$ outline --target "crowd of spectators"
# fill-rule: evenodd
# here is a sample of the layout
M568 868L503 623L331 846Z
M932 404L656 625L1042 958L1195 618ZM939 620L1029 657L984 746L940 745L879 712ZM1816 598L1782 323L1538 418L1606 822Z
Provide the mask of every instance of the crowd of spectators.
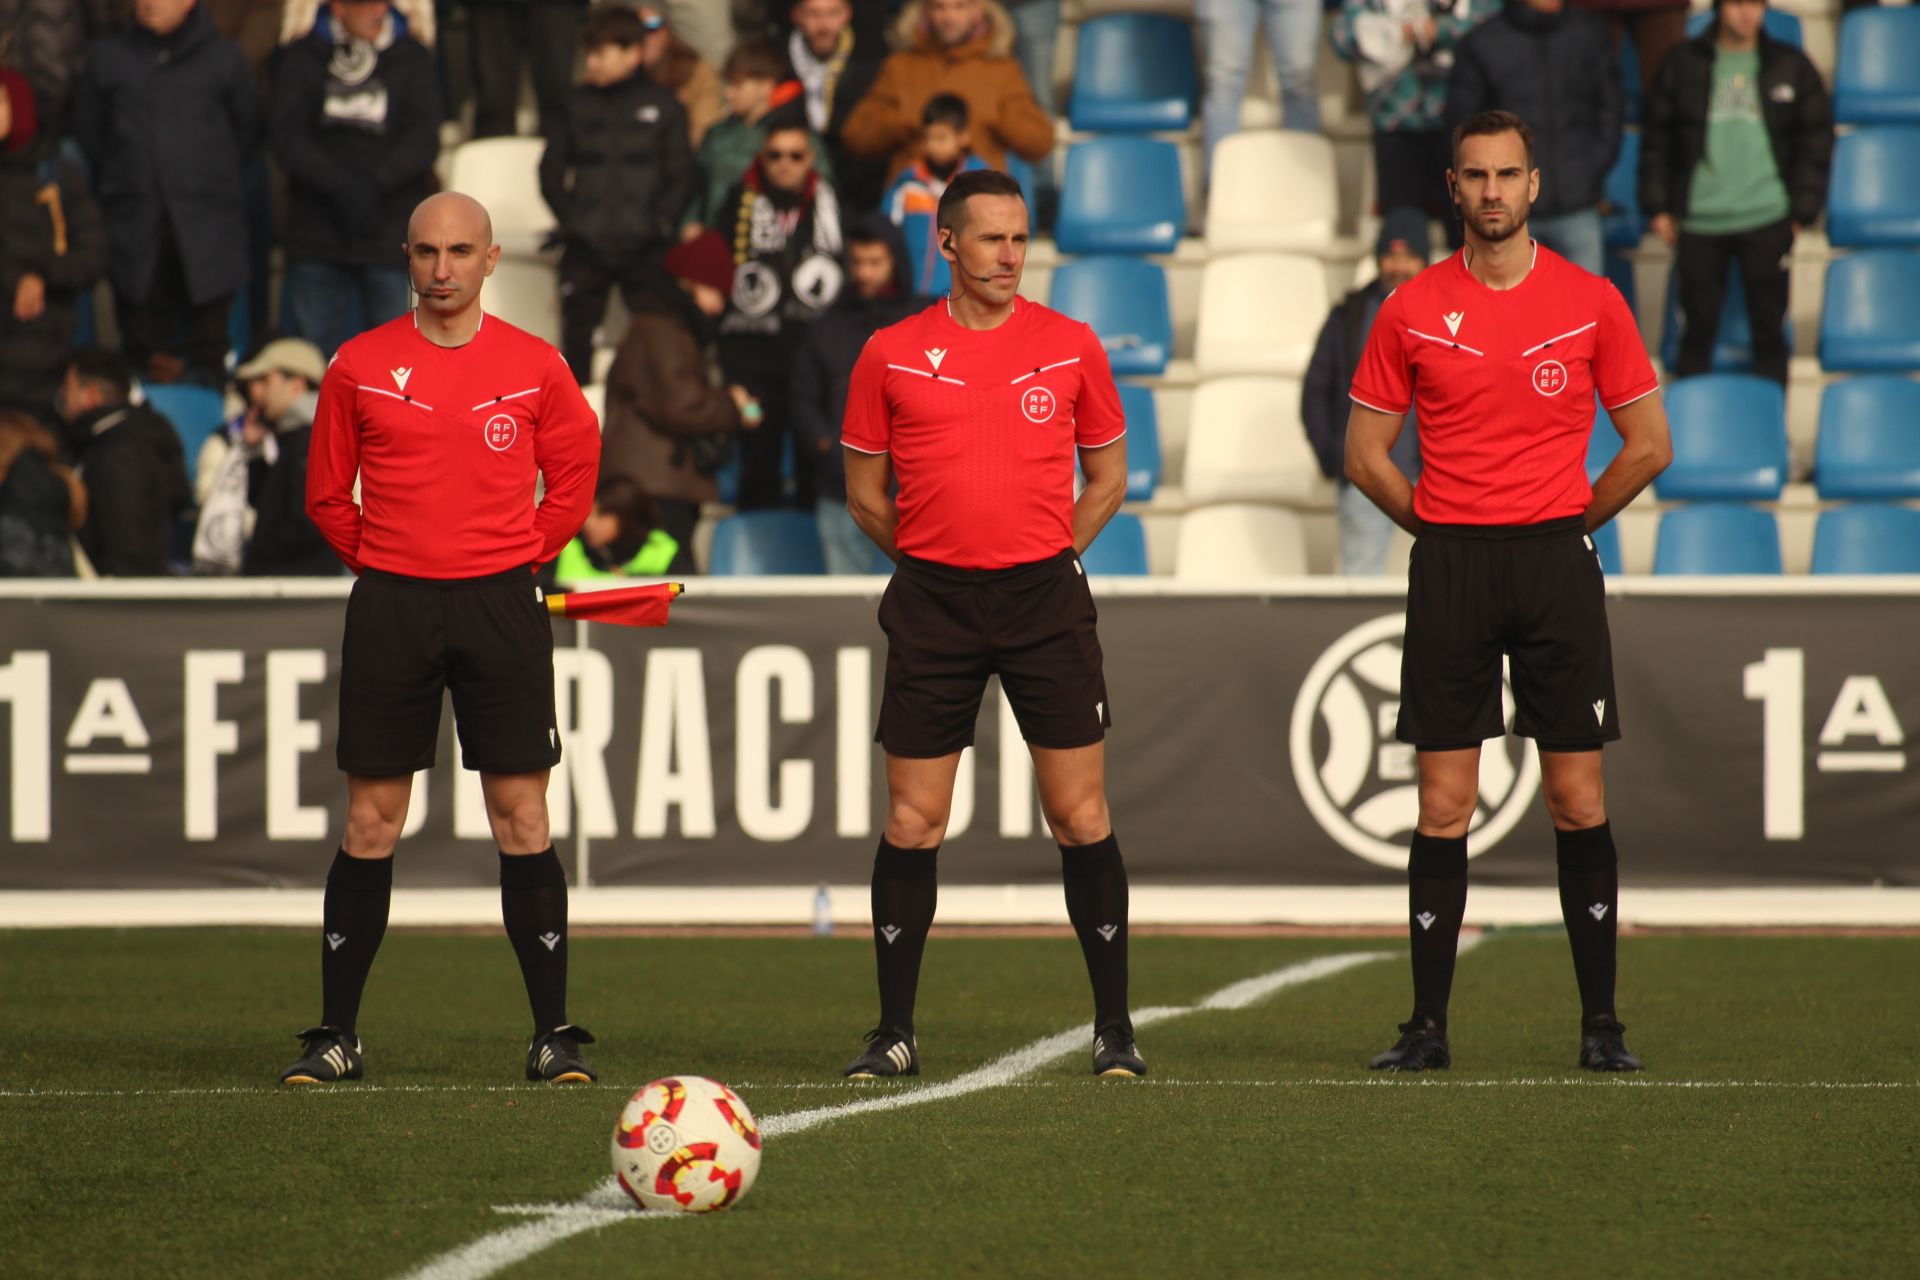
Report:
M871 563L840 509L836 420L847 368L866 336L949 287L931 224L940 193L958 171L1025 162L1043 213L1050 204L1057 0L158 0L0 0L0 573L338 573L297 526L305 431L319 374L340 343L411 305L400 248L409 211L431 191L448 120L474 138L532 130L546 140L538 187L555 218L563 355L584 383L616 289L631 319L607 376L605 510L571 554L598 573L689 561L697 511L737 469L737 506L817 510L825 557L836 570ZM1429 218L1460 242L1445 176L1450 126L1475 111L1506 107L1533 122L1544 179L1532 231L1589 271L1602 269L1604 190L1630 110L1617 51L1630 41L1647 71L1639 196L1653 231L1677 250L1683 375L1705 369L1730 271L1744 282L1760 373L1785 379L1786 260L1795 232L1820 217L1833 136L1826 89L1804 54L1765 33L1765 0L1719 0L1707 31L1689 40L1675 0L1195 0L1204 156L1239 125L1258 33L1265 29L1285 129L1320 129L1315 67L1322 39L1356 68L1372 131L1383 282L1424 258ZM1328 323L1303 413L1325 462L1341 416L1336 371L1355 354L1384 286L1371 283L1340 303ZM200 384L239 406L187 469L177 437L137 388ZM1344 517L1360 567L1373 562L1380 532ZM89 305L104 280L111 312Z

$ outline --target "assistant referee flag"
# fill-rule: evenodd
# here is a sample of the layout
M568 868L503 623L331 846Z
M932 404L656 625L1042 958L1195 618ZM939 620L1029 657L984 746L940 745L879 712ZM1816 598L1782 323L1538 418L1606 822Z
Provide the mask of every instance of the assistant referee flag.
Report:
M681 583L659 583L602 590L548 595L545 602L552 616L638 627L664 626L669 622L670 603L685 589Z

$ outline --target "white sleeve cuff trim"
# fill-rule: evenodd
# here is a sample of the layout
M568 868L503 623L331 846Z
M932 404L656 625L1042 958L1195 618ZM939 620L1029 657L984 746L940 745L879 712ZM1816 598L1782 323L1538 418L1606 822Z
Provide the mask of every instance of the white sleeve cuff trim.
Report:
M890 451L886 449L864 449L842 439L843 447L868 456L884 456Z
M1373 411L1398 416L1404 416L1411 407L1399 409L1388 409L1369 403L1358 396L1350 394L1350 399L1354 402Z
M1124 429L1114 436L1095 444L1080 444L1076 446L1082 450L1094 450L1103 448L1124 438L1127 433Z
M1645 391L1632 396L1616 404L1608 405L1603 405L1610 413L1655 393L1661 389L1657 381Z

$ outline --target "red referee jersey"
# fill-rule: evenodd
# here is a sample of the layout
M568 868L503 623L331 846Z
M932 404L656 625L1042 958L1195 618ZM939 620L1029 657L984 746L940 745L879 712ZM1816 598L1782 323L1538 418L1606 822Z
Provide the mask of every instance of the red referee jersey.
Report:
M890 453L899 488L896 545L906 554L959 568L997 569L1046 559L1072 545L1075 449L1106 446L1124 437L1125 423L1106 354L1090 327L1037 304L1017 298L1011 316L995 330L971 330L952 319L946 300L871 336L852 373L841 442L862 454Z
M1422 471L1414 493L1414 512L1423 521L1444 524L1521 525L1582 514L1592 498L1584 464L1598 398L1611 411L1656 391L1659 384L1630 311L1615 286L1536 244L1530 273L1513 289L1493 291L1470 274L1462 250L1399 288L1381 305L1351 387L1351 398L1364 406L1398 416L1412 406L1417 412Z
M488 315L470 343L443 349L421 335L410 313L352 339L340 348L323 379L311 441L307 486L307 512L347 565L436 580L481 576L552 560L577 532L591 511L600 450L599 426L567 365L551 344ZM534 503L536 473L545 478L545 498ZM356 474L360 482L359 504L352 497Z

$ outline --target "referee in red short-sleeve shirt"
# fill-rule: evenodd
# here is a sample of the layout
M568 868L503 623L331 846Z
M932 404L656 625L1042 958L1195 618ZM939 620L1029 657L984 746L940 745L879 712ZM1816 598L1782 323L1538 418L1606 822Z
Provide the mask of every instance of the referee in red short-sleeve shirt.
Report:
M360 1079L365 1063L356 1023L362 991L387 922L394 852L409 808L412 775L434 763L443 691L451 691L463 765L478 772L499 856L503 912L532 1006L534 1031L525 1066L527 1078L562 1083L594 1080L578 1046L593 1038L566 1020L567 885L549 836L545 785L560 756L554 711L551 626L533 570L559 553L589 515L601 448L597 423L571 372L551 345L482 312L479 295L499 256L486 210L464 194L442 193L423 202L411 217L404 251L417 308L342 345L322 381L308 459L306 509L357 578L347 606L342 653L337 761L349 784L345 832L327 877L323 906L322 1023L302 1033L304 1055L280 1077L289 1084ZM545 479L545 498L535 503L536 477Z
M1556 831L1559 890L1582 1008L1579 1064L1595 1071L1637 1071L1614 1011L1617 857L1604 802L1601 747L1620 736L1601 568L1589 533L1614 517L1669 463L1672 449L1657 380L1628 307L1613 285L1572 265L1525 234L1529 212L1541 184L1527 123L1509 112L1474 115L1455 130L1449 183L1465 229L1465 248L1398 289L1383 303L1353 382L1346 471L1351 481L1416 538L1410 569L1397 737L1418 749L1419 813L1408 862L1414 1006L1396 1044L1370 1062L1375 1069L1417 1070L1449 1067L1447 1009L1467 890L1468 829L1477 803L1481 743L1504 734L1501 658L1510 662L1515 733L1536 739L1546 805ZM1616 460L1590 488L1584 467L1597 393L1624 441ZM1387 457L1408 409L1416 408L1424 472L1411 486Z
M1104 735L1111 722L1094 606L1079 558L1120 505L1125 487L1124 421L1105 351L1089 327L1017 296L1030 235L1028 212L1017 183L1002 172L978 171L956 176L938 204L937 235L955 281L951 296L870 338L852 373L842 433L849 507L858 524L897 564L878 612L889 646L877 737L885 752L890 805L872 877L872 913L880 998L879 1026L842 1074L859 1079L919 1073L913 1019L918 972L936 901L936 854L946 828L960 754L971 742L987 678L997 674L1033 757L1043 812L1060 846L1067 909L1085 957L1094 995L1093 1071L1100 1076L1144 1076L1127 1005L1127 880L1104 792ZM1074 497L1076 454L1086 483Z

